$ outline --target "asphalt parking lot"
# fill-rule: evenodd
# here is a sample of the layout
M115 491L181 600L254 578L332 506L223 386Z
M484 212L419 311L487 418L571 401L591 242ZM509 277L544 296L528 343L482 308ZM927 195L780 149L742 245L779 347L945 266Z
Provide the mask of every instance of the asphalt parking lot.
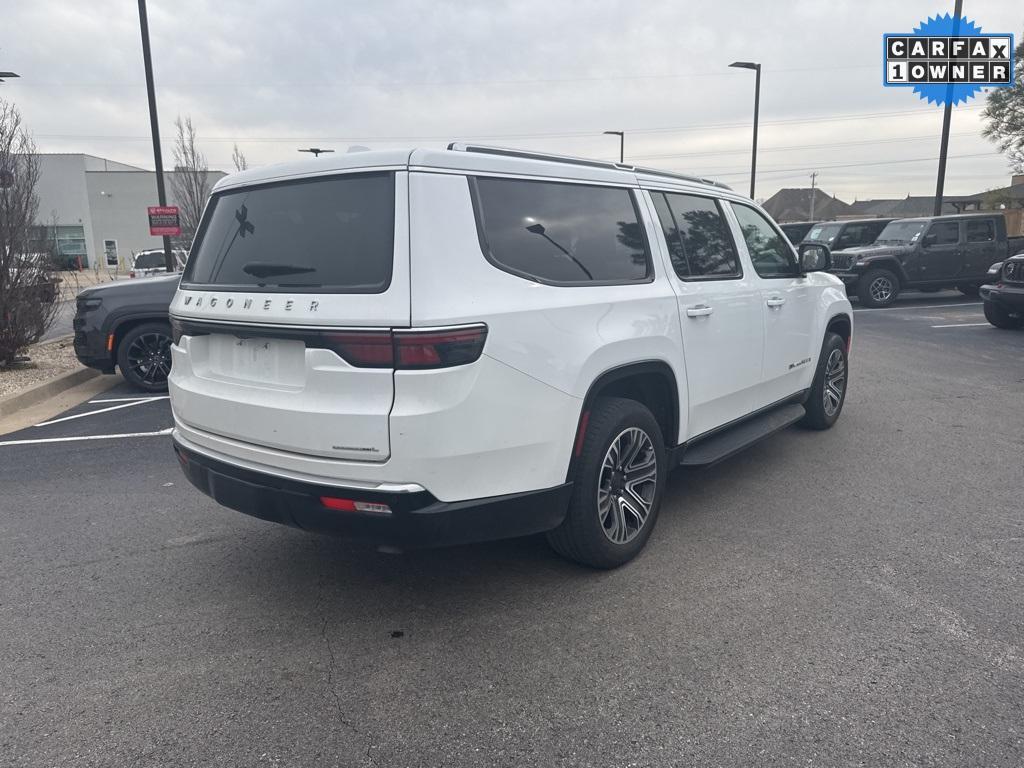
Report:
M592 572L562 561L538 538L400 555L278 527L219 507L186 483L170 450L170 405L119 386L44 424L0 437L0 764L13 766L366 765L1021 766L1024 755L1024 332L998 331L984 322L979 301L945 294L911 294L890 310L857 310L849 396L837 428L823 434L789 430L710 470L674 474L654 536L639 560L615 572Z

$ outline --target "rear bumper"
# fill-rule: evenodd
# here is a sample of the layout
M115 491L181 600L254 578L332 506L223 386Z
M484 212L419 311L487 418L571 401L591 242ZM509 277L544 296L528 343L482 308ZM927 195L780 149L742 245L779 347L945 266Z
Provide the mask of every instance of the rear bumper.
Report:
M186 476L194 486L224 506L258 518L311 531L367 540L404 549L425 548L524 536L554 529L564 520L572 490L571 482L544 490L456 502L440 502L428 492L397 493L322 486L243 469L192 451L175 439L174 449ZM321 496L385 504L392 510L390 514L334 511L320 504Z
M980 287L980 294L983 300L992 302L1013 313L1024 313L1024 286L1019 287L1002 284L987 284Z

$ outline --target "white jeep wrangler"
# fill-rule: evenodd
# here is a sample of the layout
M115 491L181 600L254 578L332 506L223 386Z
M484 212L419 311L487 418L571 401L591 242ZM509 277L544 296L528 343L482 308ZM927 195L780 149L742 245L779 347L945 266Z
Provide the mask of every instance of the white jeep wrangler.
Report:
M667 474L677 465L707 465L793 423L828 429L841 413L846 390L852 314L841 280L827 273L828 250L816 245L799 257L771 219L750 200L707 180L616 164L454 144L445 150L363 152L241 172L217 183L172 305L173 364L169 380L176 452L190 481L222 504L257 517L307 529L369 538L399 548L459 543L545 532L558 552L593 567L615 567L637 555L655 526Z

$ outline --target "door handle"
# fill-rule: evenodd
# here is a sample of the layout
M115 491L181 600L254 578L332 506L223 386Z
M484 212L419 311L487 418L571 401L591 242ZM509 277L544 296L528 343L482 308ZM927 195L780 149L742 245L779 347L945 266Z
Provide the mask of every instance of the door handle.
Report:
M781 297L773 297L766 300L767 307L774 308L781 307L786 303L786 299Z
M711 315L713 311L713 308L704 304L700 304L686 309L686 313L688 317L698 317Z

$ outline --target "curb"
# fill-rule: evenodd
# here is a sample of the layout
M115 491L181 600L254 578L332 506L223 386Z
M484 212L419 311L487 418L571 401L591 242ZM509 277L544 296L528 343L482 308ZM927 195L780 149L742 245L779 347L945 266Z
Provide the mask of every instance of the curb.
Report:
M57 376L41 383L25 391L0 399L0 418L8 416L20 410L34 405L100 375L98 370L83 367Z

